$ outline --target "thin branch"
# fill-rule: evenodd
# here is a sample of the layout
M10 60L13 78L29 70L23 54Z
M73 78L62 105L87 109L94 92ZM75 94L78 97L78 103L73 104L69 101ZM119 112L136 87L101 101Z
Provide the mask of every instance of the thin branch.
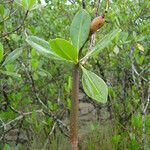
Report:
M54 118L52 119L58 123L58 124L64 126L62 127L66 127L65 128L69 133L70 130L68 126L59 119L51 112L43 111L44 114L48 116Z
M96 37L96 33L95 33L91 35L90 39L90 43L87 53L91 51L95 44ZM95 15L97 17L99 15L98 12L100 5L100 0L98 0L97 3ZM85 64L87 62L88 58L89 57L86 58L80 63Z
M98 0L96 9L95 16L96 18L99 14L98 13L98 11L100 7L100 0Z
M137 76L142 78L143 80L147 82L147 78L146 80L143 76L142 77L140 72L139 74L135 67L134 62L132 65L133 72L134 71Z
M85 9L86 9L86 5L85 0L82 0L82 8Z
M40 103L38 104L42 104L41 105L43 109L43 110L42 112L46 115L53 118L54 122L55 121L60 125L64 127L67 131L68 132L70 131L69 127L54 115L53 112L52 113L49 109L43 102L40 98L35 86L34 80L31 73L27 68L23 62L19 61L23 67L31 84L31 89L33 92L37 101ZM17 111L17 113L21 113L21 116L15 119L18 120L22 119L22 117L23 117L21 112ZM65 135L69 137L67 133L64 133ZM23 115L26 115L24 112ZM12 122L14 122L13 120Z
M57 126L57 122L56 121L53 125L53 126L50 132L49 133L45 143L44 144L43 148L41 149L44 150L45 150L47 145L49 141L49 137L51 136L54 131L54 130Z
M8 20L17 10L18 9L14 10L11 14L10 12L9 16L6 17L1 21L0 22L1 23Z
M6 103L6 105L8 105L11 110L16 113L21 114L21 112L17 110L12 106L11 107L10 101L8 97L7 93L5 89L5 86L3 86L2 93L3 91L3 95L5 99Z
M27 116L32 114L34 112L39 113L43 113L43 112L42 108L41 110L35 110L37 111L23 113L14 119L6 123L5 123L1 126L0 127L0 128L4 128L6 131L7 127L7 126L11 125L16 122L17 122Z
M108 11L109 7L109 2L110 4L109 0L106 0L106 5L105 9L103 13L103 17L105 17Z
M53 125L52 129L51 130L48 135L43 147L42 150L45 150L51 135L52 135L52 134L57 126L58 122L55 122ZM67 135L59 125L59 127L61 128L61 132L62 130L64 134L68 137L69 137L68 134ZM61 119L63 117L64 113L65 112L61 113Z
M43 102L40 98L35 86L34 80L32 76L31 71L30 73L23 62L21 62L22 66L23 66L28 77L31 84L31 89L33 92L37 101L39 102L39 105L40 103L44 111L42 112L47 115L48 115L48 116L53 118L58 124L60 124L67 129L68 132L69 130L69 129L67 125L65 124L52 113L49 109Z
M109 0L106 0L106 6L105 10L108 11L109 5Z
M26 19L29 12L28 9L25 14L24 18L21 24L16 27L16 28L9 32L5 33L0 36L0 38L2 38L9 35L9 34L13 34L12 33L17 31L23 27L24 25L24 23Z
M55 116L51 111L51 113L44 111L46 110L41 109L39 110L35 110L37 111L23 113L14 119L6 123L4 123L0 126L0 130L2 128L4 128L4 132L6 132L10 130L10 125L11 127L11 128L15 126L19 120L21 120L25 117L30 115L35 112L38 113L42 113L48 116L53 118L54 122L55 120L57 124L58 122L58 124L64 126L68 133L69 131L69 130L68 126ZM69 137L68 134L64 133L65 135Z
M146 104L143 111L144 115L146 113L148 106L150 102L150 89L149 87L148 92L147 103Z
M68 0L70 3L75 4L75 1L73 0Z

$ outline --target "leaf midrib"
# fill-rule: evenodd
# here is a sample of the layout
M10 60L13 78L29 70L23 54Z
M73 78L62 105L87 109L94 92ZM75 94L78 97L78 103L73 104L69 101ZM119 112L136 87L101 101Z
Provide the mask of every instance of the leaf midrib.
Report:
M79 48L79 41L81 33L81 29L83 21L83 15L85 14L82 13L80 24L79 31L78 39L77 42L78 40L77 45L78 50Z

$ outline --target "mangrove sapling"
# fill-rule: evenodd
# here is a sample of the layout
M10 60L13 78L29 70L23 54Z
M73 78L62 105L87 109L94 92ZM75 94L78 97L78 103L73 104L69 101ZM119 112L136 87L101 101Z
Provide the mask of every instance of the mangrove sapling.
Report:
M78 148L78 113L79 103L78 99L79 85L79 71L81 68L82 72L82 82L83 88L86 94L93 99L97 101L102 103L106 103L107 101L108 89L106 83L99 77L94 73L85 69L82 62L86 59L91 57L97 54L103 49L110 44L112 40L116 37L118 32L120 32L120 30L116 29L109 33L98 42L93 49L89 52L82 58L80 58L81 56L82 50L89 36L90 32L91 18L89 14L83 9L82 9L77 12L77 13L74 18L71 25L70 30L71 42L68 41L64 39L60 38L53 39L48 42L35 36L28 36L26 40L26 41L42 55L51 59L55 59L57 61L63 61L72 64L73 69L72 70L73 73L72 78L72 101L70 121L70 136L71 146L72 150L77 150Z

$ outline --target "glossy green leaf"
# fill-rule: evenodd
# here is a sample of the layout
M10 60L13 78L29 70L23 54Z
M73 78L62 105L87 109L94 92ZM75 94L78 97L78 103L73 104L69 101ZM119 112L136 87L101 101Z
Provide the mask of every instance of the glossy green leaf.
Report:
M3 57L3 52L4 54L3 50L3 46L0 42L0 63L2 61Z
M91 17L90 16L85 10L81 9L75 16L72 22L70 29L70 34L72 42L77 48L79 50L83 45L87 39L89 35L91 21Z
M120 29L116 29L106 35L105 37L100 40L92 50L87 53L85 57L81 59L81 61L88 57L98 54L101 50L108 46L116 36L117 36L120 31L121 33L121 30Z
M56 59L61 59L59 56L54 53L50 47L49 43L46 41L42 39L35 36L28 36L26 40L28 43L30 45L35 49L41 54L49 58Z
M90 71L89 71L82 67L83 74L82 77L82 82L83 88L86 94L93 99L99 102L105 103L107 102L108 90L106 83L98 76L94 73Z
M4 71L0 70L0 74L1 73L5 75L10 76L17 78L21 78L21 75L19 74L7 71Z
M57 55L66 60L69 61L76 63L78 62L78 52L76 47L75 47L69 42L64 39L53 39L55 40L51 40L50 43L51 48Z
M7 64L11 63L15 60L21 55L23 50L21 49L23 48L18 48L16 49L8 55L2 65L3 66Z

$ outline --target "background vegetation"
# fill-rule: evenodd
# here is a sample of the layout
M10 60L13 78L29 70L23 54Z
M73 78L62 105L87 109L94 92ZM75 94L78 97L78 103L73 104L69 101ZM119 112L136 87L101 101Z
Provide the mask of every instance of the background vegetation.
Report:
M27 5L22 6L18 4L18 0L2 0L0 3L0 149L8 149L13 146L16 149L34 149L32 150L50 149L54 150L59 149L69 150L69 139L68 141L69 131L68 120L70 112L70 105L71 101L70 97L71 83L71 66L58 61L54 61L40 55L26 43L26 39L27 35L35 35L48 41L57 37L65 38L70 41L70 25L75 14L82 6L83 1L77 0L54 0L40 1L36 8L27 11ZM83 150L111 150L109 149L134 150L142 149L148 150L150 147L150 133L149 96L150 92L149 87L149 38L149 34L150 22L148 13L150 6L149 0L126 0L122 1L116 0L111 0L109 10L106 18L107 22L96 35L96 43L106 34L116 28L120 28L122 31L112 42L109 46L102 51L99 55L89 60L85 66L104 79L109 88L108 102L105 104L98 103L92 100L84 94L82 87L80 87L80 102L84 106L88 104L93 108L94 113L90 116L93 111L87 111L86 115L87 119L86 124L84 119L81 117L79 136L79 148ZM89 0L85 2L86 10L90 13L93 19L98 0ZM100 0L99 14L102 14L105 6L105 1ZM89 46L88 42L84 49L84 53Z

